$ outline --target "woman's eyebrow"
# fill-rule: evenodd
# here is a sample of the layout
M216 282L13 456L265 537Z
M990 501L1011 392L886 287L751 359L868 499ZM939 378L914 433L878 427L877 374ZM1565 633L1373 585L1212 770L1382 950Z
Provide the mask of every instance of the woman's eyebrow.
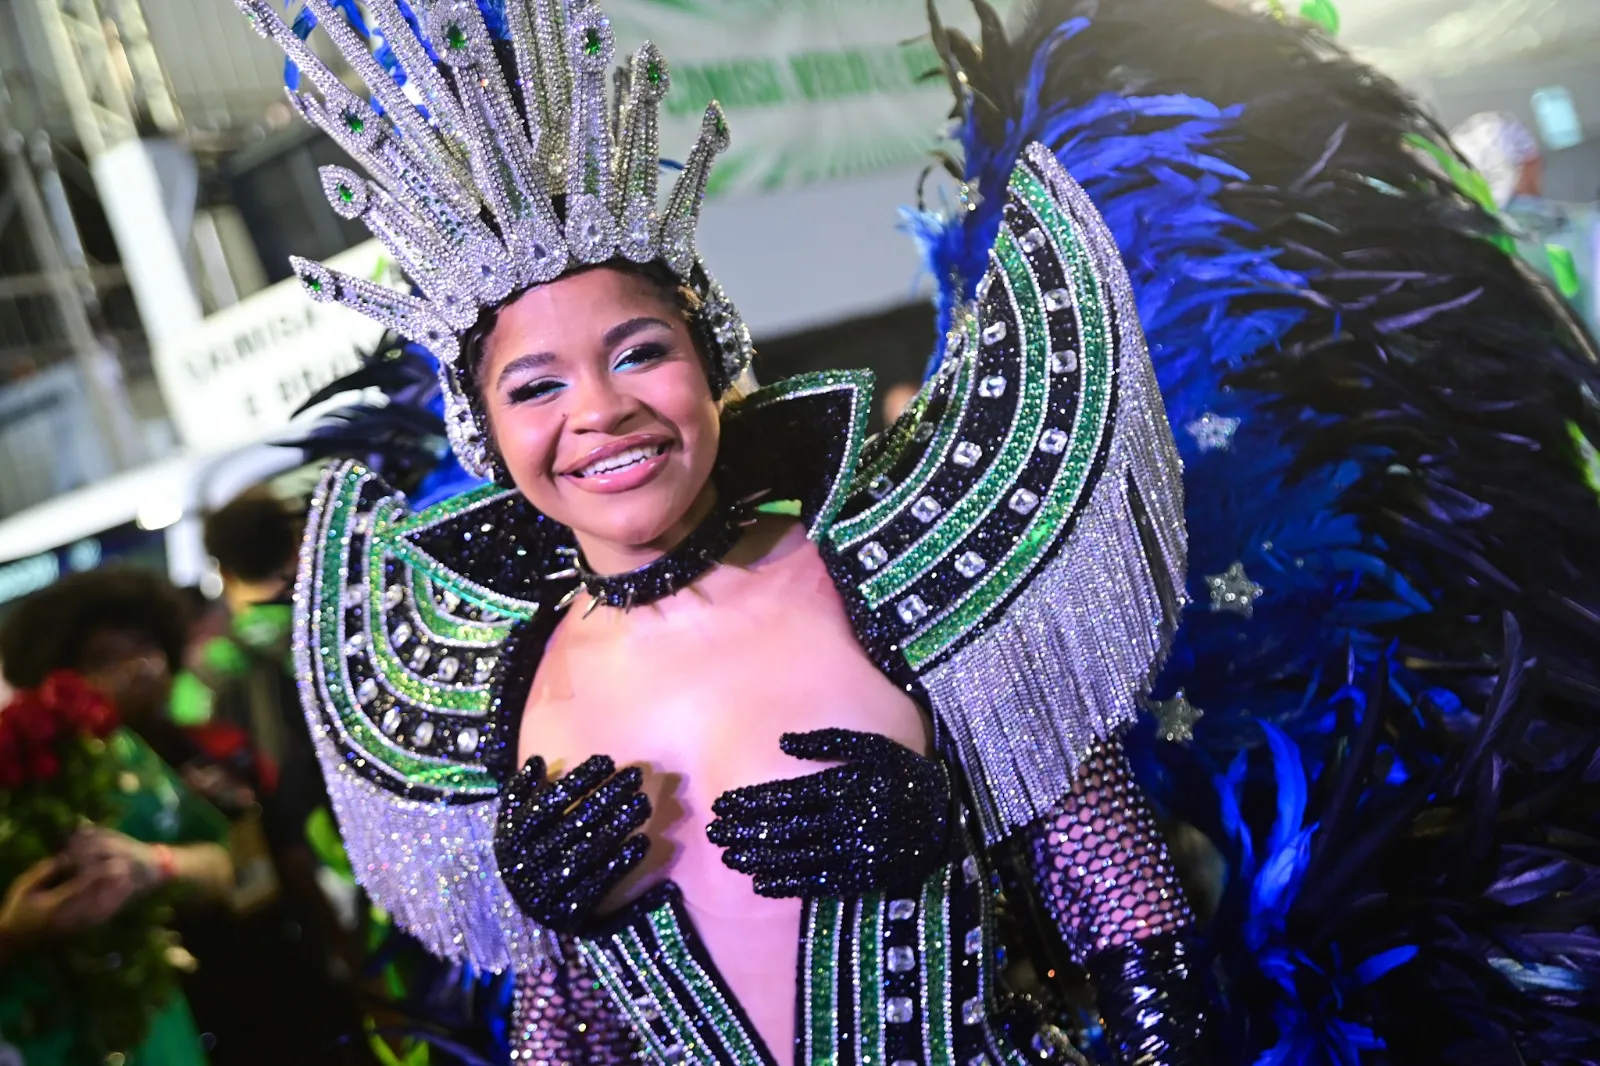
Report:
M506 378L515 372L535 370L548 366L556 360L555 354L551 352L539 352L521 355L513 359L503 367L496 380L497 387L505 382Z
M603 346L608 348L613 347L641 331L654 326L670 329L670 324L658 317L642 316L625 321L614 326L605 333L602 339Z

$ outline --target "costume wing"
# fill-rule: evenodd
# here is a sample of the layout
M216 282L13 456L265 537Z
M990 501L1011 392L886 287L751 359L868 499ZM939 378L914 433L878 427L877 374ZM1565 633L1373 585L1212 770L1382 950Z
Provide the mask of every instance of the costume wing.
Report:
M516 493L487 485L413 514L401 496L360 463L343 462L326 473L311 507L296 593L296 656L302 702L356 877L373 898L433 953L494 970L531 968L546 950L545 937L516 908L500 880L491 848L499 783L515 753L516 712L500 715L491 692L519 624L533 621L547 597L541 583L505 592L500 562L516 553L553 553L564 532L528 509Z
M985 833L991 841L1038 817L1065 793L1085 747L1132 720L1181 608L1184 549L1180 468L1120 257L1097 211L1049 151L1035 145L1010 175L1001 223L976 298L955 314L941 367L903 418L865 454L846 507L826 532L878 634L918 676L972 783Z

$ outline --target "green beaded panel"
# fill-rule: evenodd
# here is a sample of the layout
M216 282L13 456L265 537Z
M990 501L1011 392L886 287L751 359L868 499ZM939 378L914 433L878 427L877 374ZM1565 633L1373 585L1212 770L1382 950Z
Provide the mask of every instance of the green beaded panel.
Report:
M867 608L909 628L899 646L910 667L920 671L938 660L1019 593L1086 501L1092 473L1106 443L1115 385L1115 347L1106 295L1080 234L1028 164L1016 167L1007 192L1020 211L996 233L987 284L1006 309L992 320L969 310L960 320L961 352L952 358L950 399L921 437L896 433L850 487L852 500L864 498L873 479L910 464L911 470L882 497L827 530L835 548L852 550L843 565L859 568L854 589ZM974 482L951 497L939 498L940 479L952 462L967 463L954 442L984 438L976 420L991 428L992 453ZM930 578L953 565L964 544L986 543L974 572L946 604L919 604ZM984 333L990 325L1003 325L1015 335L1015 363L984 371ZM928 496L941 506L902 548L874 540L894 523L903 531L916 504ZM1038 462L1052 464L1032 486L1038 493L1024 522L1003 508ZM1079 346L1077 373L1056 370L1051 334L1069 327ZM1047 303L1033 264L1057 263L1072 300ZM1005 398L976 399L979 375L999 372ZM1066 435L1060 452L1042 453L1040 444L1047 430Z
M906 644L906 657L914 668L926 664L983 620L997 603L1014 593L1057 539L1083 501L1090 472L1104 440L1115 382L1114 341L1104 293L1079 236L1032 172L1018 166L1010 185L1036 213L1067 268L1078 313L1082 371L1080 393L1062 464L1053 484L1021 535L954 608ZM1038 371L1048 375L1048 328L1042 299L1013 241L1002 240L996 247L1025 321L1029 365L1039 360ZM1011 478L1028 456L1022 454L1011 461Z
M454 641L481 660L491 660L514 622L531 616L538 606L509 599L477 587L404 540L405 534L465 512L487 498L483 490L447 500L414 515L406 510L401 496L385 493L371 472L350 462L332 471L323 484L310 528L310 582L297 637L314 678L318 709L336 728L341 746L360 761L382 769L373 778L401 790L412 787L461 796L495 794L498 784L476 758L434 753L385 732L378 720L386 708L446 716L448 720L481 719L489 706L489 687L470 674L455 683L419 673L402 660L389 638L392 618L403 620L422 642ZM399 586L407 595L395 606L385 605L388 565L399 564ZM478 619L456 618L445 606L446 596L477 607ZM374 675L380 690L363 698L351 675ZM350 578L359 582L361 611L347 615ZM429 661L436 667L446 647Z
M764 387L739 404L732 412L732 417L741 419L754 416L775 405L809 396L838 392L849 399L850 410L845 424L837 469L827 473L827 494L809 520L808 529L813 536L830 528L849 495L865 441L870 412L873 376L869 370L831 370L797 375Z
M956 364L949 403L912 471L883 498L853 517L837 524L828 533L835 546L843 549L865 540L906 509L926 488L953 443L967 412L971 392L974 359L960 358ZM874 479L901 459L910 444L909 436L895 448L886 448L884 456L860 474L850 489L851 495L865 493ZM961 324L967 351L976 351L979 339L979 325L975 315L965 314ZM928 386L918 396L919 409L926 409Z

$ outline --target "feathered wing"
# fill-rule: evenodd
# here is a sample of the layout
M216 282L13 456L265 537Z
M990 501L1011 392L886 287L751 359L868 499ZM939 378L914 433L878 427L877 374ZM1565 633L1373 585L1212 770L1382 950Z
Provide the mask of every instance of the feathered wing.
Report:
M1087 198L1046 149L1031 149L1010 175L983 279L954 319L942 365L903 418L864 456L849 501L825 534L873 631L922 683L947 738L966 769L986 837L994 841L1045 813L1065 792L1087 747L1133 721L1141 695L1158 665L1181 603L1184 557L1180 471L1126 277L1108 233Z
M497 591L498 561L513 551L548 553L565 534L538 515L529 515L516 493L487 486L415 513L369 469L348 460L330 467L317 490L308 521L296 594L296 654L302 701L354 873L368 893L432 953L490 970L530 970L550 949L545 934L518 911L500 880L491 846L499 785L513 757L520 706L503 715L492 696L500 670L514 667L512 649L518 629L554 606L539 586Z
M1205 713L1193 746L1144 745L1145 782L1170 809L1203 830L1230 864L1212 931L1233 1062L1484 1061L1514 1053L1531 1062L1581 1062L1600 1041L1600 798L1593 787L1600 655L1600 527L1593 441L1600 440L1593 343L1558 300L1511 256L1500 224L1452 181L1461 166L1440 130L1384 78L1348 58L1312 27L1195 0L1044 0L1007 41L989 18L981 47L935 28L962 101L957 132L974 210L916 223L950 320L971 296L1006 207L994 193L1032 143L1043 142L1083 185L1110 227L1127 267L1185 469L1186 518L1194 597L1157 692L1183 691Z

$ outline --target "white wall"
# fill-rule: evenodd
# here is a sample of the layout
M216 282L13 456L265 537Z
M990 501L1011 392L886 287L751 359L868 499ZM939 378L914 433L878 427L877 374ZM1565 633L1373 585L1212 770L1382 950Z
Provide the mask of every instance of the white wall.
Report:
M747 320L756 342L901 306L931 292L929 278L919 278L919 257L910 238L897 230L900 207L914 202L919 168L767 195L731 197L708 202L699 231L698 246L705 262Z

